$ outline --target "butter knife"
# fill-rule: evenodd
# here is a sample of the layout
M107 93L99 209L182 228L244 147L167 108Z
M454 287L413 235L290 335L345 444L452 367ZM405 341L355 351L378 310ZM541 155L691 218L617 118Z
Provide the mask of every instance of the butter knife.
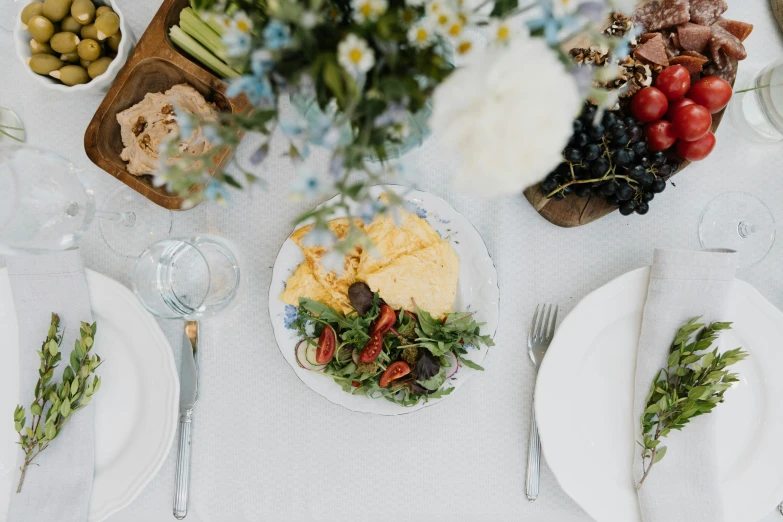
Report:
M174 517L180 520L187 516L190 475L191 449L191 435L193 415L193 411L198 398L198 345L199 323L194 321L187 321L185 327L185 338L182 349L182 363L181 368L179 422L180 430L173 509Z

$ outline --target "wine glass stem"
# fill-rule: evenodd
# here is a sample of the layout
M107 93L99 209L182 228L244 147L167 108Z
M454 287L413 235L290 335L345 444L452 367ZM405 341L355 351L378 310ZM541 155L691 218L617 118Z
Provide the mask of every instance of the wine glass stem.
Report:
M121 223L130 228L134 226L136 219L135 213L131 212L127 212L119 213L99 210L95 210L95 217L100 219L104 219Z
M738 229L737 229L739 236L744 239L749 237L756 232L756 228L753 224L743 221L738 224Z

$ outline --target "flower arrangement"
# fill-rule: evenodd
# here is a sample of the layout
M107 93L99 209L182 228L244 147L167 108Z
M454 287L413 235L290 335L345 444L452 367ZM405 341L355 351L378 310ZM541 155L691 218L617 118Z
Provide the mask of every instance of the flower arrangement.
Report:
M575 67L559 46L566 39L583 31L593 36L597 44L612 48L621 59L624 41L613 39L592 28L612 9L632 10L634 1L624 0L625 6L612 1L540 0L520 7L517 0L190 0L194 10L220 30L229 65L244 73L229 80L228 96L245 94L254 107L248 114L222 114L218 124L202 123L208 140L228 148L238 146L237 131L258 131L266 137L250 159L253 167L261 165L269 154L271 134L278 128L289 142L287 153L298 168L290 189L292 197L314 199L335 193L343 194L339 202L304 216L323 226L338 206L347 211L349 199L359 203L363 220L399 202L390 193L388 203L371 200L368 189L390 170L400 170L393 160L415 135L420 140L430 122L445 147L461 161L456 180L461 187L488 195L515 194L544 178L559 162L561 152L572 133L572 123L586 94L613 104L610 98L592 87L593 73ZM258 176L239 167L207 176L204 171L214 167L210 158L187 158L165 168L155 180L194 202L204 198L227 201L227 186L240 187L258 180ZM305 161L312 145L328 148L331 159L318 169ZM187 115L177 113L182 135L193 129ZM191 168L196 160L202 163L202 169ZM171 152L176 153L176 141L170 142ZM599 72L605 79L611 68ZM286 98L296 109L287 108ZM369 160L382 167L368 166Z

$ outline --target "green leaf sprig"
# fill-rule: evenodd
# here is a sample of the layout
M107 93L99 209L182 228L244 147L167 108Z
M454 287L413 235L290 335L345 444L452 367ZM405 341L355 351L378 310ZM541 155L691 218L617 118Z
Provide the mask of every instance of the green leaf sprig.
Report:
M81 323L80 339L76 340L74 348L70 355L70 364L64 371L59 385L52 382L54 371L61 359L60 347L63 337L59 333L60 317L53 312L46 339L37 353L41 362L38 380L35 387L35 398L30 407L31 420L29 426L26 425L26 409L21 405L17 406L14 413L15 430L19 435L19 443L25 455L17 490L17 494L21 492L27 470L37 456L49 447L61 432L74 413L86 407L101 385L101 379L93 373L101 364L101 356L89 354L93 347L97 324Z
M721 331L731 329L731 322L713 323L706 327L698 322L699 316L688 321L678 332L671 346L666 368L662 368L654 379L645 403L646 407L641 419L643 441L637 442L642 448L642 456L644 473L636 488L641 488L654 465L666 455L667 446L661 446L661 439L668 436L671 430L681 430L694 418L711 412L716 406L724 401L724 394L738 379L737 374L728 371L728 367L746 358L748 354L738 348L719 354L717 348L711 348Z

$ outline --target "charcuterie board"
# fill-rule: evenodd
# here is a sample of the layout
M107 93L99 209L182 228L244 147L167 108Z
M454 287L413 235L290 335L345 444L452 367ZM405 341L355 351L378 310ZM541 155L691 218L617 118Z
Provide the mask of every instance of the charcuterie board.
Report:
M691 4L683 0L650 0L640 5L637 12L647 12L647 22L658 30L641 34L630 56L640 63L649 65L656 75L670 65L683 65L691 74L693 79L697 79L702 75L722 75L733 86L738 65L736 56L741 58L745 51L743 46L739 49L732 48L727 52L722 38L725 33L739 44L751 33L751 25L724 19L720 16L726 9L721 7L721 0L691 0ZM561 199L554 198L538 184L524 191L525 197L541 216L557 226L574 227L587 224L618 210L617 202L612 203L605 197L591 193L587 195L571 193ZM666 46L663 64L647 61L649 55L654 61L656 54L639 52L645 44L662 33ZM574 57L572 50L588 51L590 41L580 36L565 43L563 49ZM710 130L713 134L718 129L726 109L713 113ZM703 50L696 52L689 49L692 38L698 40L708 27L709 44L702 35L700 44ZM673 148L665 153L681 165L677 173L688 166L690 162L678 157ZM690 23L691 14L683 5L696 5L695 18L705 24ZM713 50L723 63L720 68L712 59L711 54ZM605 25L608 33L614 22L611 17ZM620 106L623 112L629 111L628 101ZM658 53L664 53L662 44L654 42L662 48ZM683 38L683 48L678 38ZM691 66L695 66L697 72L692 71ZM719 38L711 38L717 34Z

